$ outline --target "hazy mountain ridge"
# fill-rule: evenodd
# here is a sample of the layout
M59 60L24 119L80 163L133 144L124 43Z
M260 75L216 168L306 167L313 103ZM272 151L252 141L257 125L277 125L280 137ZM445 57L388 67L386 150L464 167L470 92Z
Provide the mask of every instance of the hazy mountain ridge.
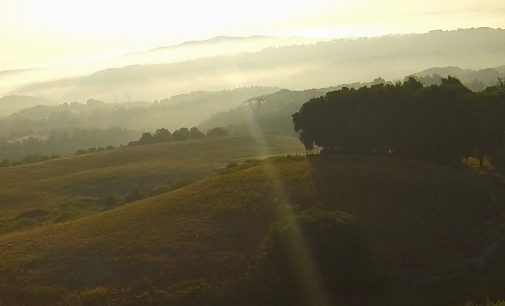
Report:
M43 105L28 108L6 117L0 119L1 130L0 135L6 135L10 131L20 132L34 130L49 129L59 127L82 127L105 128L118 126L141 130L150 130L162 127L166 127L171 129L195 125L206 118L211 114L237 106L244 100L254 96L270 94L280 89L273 87L247 87L213 92L201 91L178 95L155 102L126 102L127 95L117 97L125 102L117 103L105 103L101 101L91 99L84 103L65 103L53 106ZM66 115L70 117L61 122L57 118ZM23 121L23 126L15 123Z
M243 104L233 109L218 113L211 116L200 124L200 128L206 129L218 126L225 127L231 131L242 133L247 133L249 129L250 120L257 120L266 133L280 134L285 135L295 135L292 125L291 119L291 115L299 110L302 104L312 99L325 95L327 92L339 89L343 87L356 88L387 82L382 78L378 78L371 82L365 83L356 82L358 83L345 84L332 87L317 89L297 91L283 90L263 97L263 103L259 110L253 110L247 104ZM482 90L487 87L496 85L499 77L505 77L505 66L475 70L456 67L434 67L410 75L415 77L426 86L440 84L442 77L454 76L461 80L464 85L473 90L478 91ZM386 81L395 82L390 79Z
M255 39L273 39L274 37L258 35L246 36L229 36L224 35L218 36L208 39L204 40L195 40L183 42L182 43L170 46L164 46L153 49L148 51L149 52L155 51L159 51L164 49L175 48L186 46L203 45L201 44L215 43L232 42L248 40Z
M46 105L54 103L43 98L27 96L6 96L1 98L0 99L0 117L3 116L9 115L18 111L38 105Z
M160 128L166 128L171 131L184 127L198 126L203 132L216 127L224 127L232 134L251 134L252 121L256 121L264 133L292 136L296 136L292 126L292 114L298 111L302 104L313 98L323 96L328 92L344 87L357 88L387 81L377 77L374 81L366 83L353 83L323 88L297 91L272 87L253 87L219 91L197 91L151 102L121 102L130 100L129 91L114 97L122 103L105 103L95 100L90 100L86 103L67 103L55 106L38 106L29 108L0 119L0 141L7 142L26 141L27 137L45 138L49 135L56 135L66 129L89 129L92 135L110 135L108 129L119 127L126 129L121 132L121 142L114 141L110 144L124 144L137 138L142 131L153 131ZM498 76L503 76L504 65L499 67L476 70L453 67L434 67L412 74L426 86L440 83L442 77L454 75L462 79L464 84L474 90L480 90L488 86L495 85ZM71 152L63 146L53 152L44 147L44 153L65 154L93 145L94 140L100 147L106 143L98 138L88 141L81 147L77 144L71 145ZM14 158L20 149L9 146L9 154L4 154L3 158ZM251 105L245 101L255 97L262 97L261 106ZM33 153L30 148L34 149L38 146L29 146L22 150L21 158ZM39 100L32 98L35 102L39 104ZM105 131L101 134L96 129ZM69 131L70 135L77 132Z
M414 71L421 71L427 67L448 66L458 66L478 69L503 65L505 61L505 29L478 28L452 31L434 31L424 34L394 35L373 38L343 39L313 44L267 48L259 52L240 53L233 55L222 55L167 64L143 65L133 65L121 68L101 70L80 79L64 93L59 96L69 98L94 97L111 102L112 96L130 90L135 99L146 100L197 90L218 90L243 86L275 86L294 90L329 87L335 84L370 80L380 75L387 79L398 79ZM45 95L44 88L28 90L21 88L15 92L37 95Z
M28 155L36 153L51 154L72 154L77 150L91 147L126 144L131 141L138 139L142 131L153 131L160 128L167 128L172 131L178 128L195 126L211 114L234 107L250 97L268 94L278 91L278 88L268 87L253 87L215 92L208 92L202 91L179 95L156 102L141 102L105 103L101 101L91 99L84 103L66 103L54 106L40 105L28 108L0 119L0 159L22 159Z
M0 70L0 77L2 77L14 74L26 72L36 70L38 69L33 68L31 69L18 69L4 70Z
M77 62L62 63L55 66L44 66L44 69L20 70L15 73L5 76L0 87L0 95L30 92L30 95L40 95L49 96L58 100L75 100L84 101L90 96L97 96L94 94L81 96L77 93L72 93L74 85L79 83L81 79L99 71L130 66L150 64L150 65L183 62L195 59L237 54L243 52L257 52L268 47L313 43L319 40L309 38L297 37L278 37L256 36L234 37L220 36L211 39L185 42L167 47L161 47L146 51L144 50L131 53L111 55L96 55L86 59L75 59ZM150 100L179 93L203 89L205 88L192 88L177 90L159 90L160 95L150 94L148 90L142 94L145 96L137 95L136 99L146 99ZM114 90L109 94L100 98L109 102L114 100L113 96L120 94L129 88L120 88ZM158 86L162 89L160 84L154 84ZM212 90L217 89L213 86Z
M453 76L459 79L469 88L475 91L479 91L488 86L492 86L497 84L499 78L505 78L505 65L499 67L479 69L480 70L464 69L457 67L435 67L413 74L413 76L418 77L421 82L426 85L439 84L441 77Z

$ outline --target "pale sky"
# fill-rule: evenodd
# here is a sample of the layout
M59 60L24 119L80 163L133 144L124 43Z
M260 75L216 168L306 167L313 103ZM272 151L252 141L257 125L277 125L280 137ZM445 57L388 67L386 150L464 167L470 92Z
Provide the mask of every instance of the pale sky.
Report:
M240 36L259 35L320 37L324 38L339 37L374 36L385 34L426 32L431 30L482 27L505 28L505 0L424 0L420 1L368 0L343 1L333 0L256 0L252 1L228 0L181 0L177 1L149 0L0 0L0 70L40 67L56 62L139 51L195 39L204 39L220 35Z

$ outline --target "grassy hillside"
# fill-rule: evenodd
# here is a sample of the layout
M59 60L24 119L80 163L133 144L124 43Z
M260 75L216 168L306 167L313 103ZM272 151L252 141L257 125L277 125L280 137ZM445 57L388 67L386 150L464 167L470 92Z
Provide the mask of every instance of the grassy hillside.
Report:
M127 194L136 189L146 196L161 193L181 186L209 174L235 160L252 158L258 155L258 149L254 138L244 137L223 137L172 143L166 143L135 147L126 147L90 154L71 156L41 163L4 168L0 168L0 233L2 228L2 220L13 218L27 212L37 209L52 211L64 207L93 205L104 206L99 201L112 201L110 197L124 198ZM267 138L267 147L266 154L280 154L300 152L303 150L297 139L293 138L272 136Z
M505 274L500 259L504 252L505 225L504 187L487 176L445 168L421 162L371 157L340 156L331 158L278 158L263 162L249 162L229 168L220 175L210 177L180 189L72 221L44 226L32 230L0 235L0 304L98 305L306 305L359 305L459 305L468 300L503 298ZM303 288L313 288L311 296L303 295ZM299 276L300 283L294 282L287 275ZM284 257L294 265L286 269Z

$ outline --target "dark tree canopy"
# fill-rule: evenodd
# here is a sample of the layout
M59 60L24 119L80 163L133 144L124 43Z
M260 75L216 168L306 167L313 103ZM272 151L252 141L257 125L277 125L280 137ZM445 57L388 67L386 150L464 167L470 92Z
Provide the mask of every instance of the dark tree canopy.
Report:
M158 143L172 140L172 135L169 130L166 129L166 128L163 128L156 130L153 136L154 140Z
M154 143L154 138L152 134L148 132L144 133L143 133L139 141L140 144L147 144Z
M502 84L478 93L468 90L457 78L449 77L441 80L441 84L425 87L413 78L408 78L404 83L388 84L379 84L358 89L350 89L346 88L328 93L323 97L312 99L303 105L299 111L293 115L294 128L299 134L300 139L309 151L314 145L323 148L323 152L341 152L391 154L404 157L428 160L450 165L460 165L463 158L472 156L481 159L497 159L503 151L505 140L505 97Z
M202 138L207 136L196 127L189 128L183 127L172 133L165 128L158 129L152 134L148 132L143 133L141 137L138 141L133 141L128 144L130 146L142 145L159 143L171 141L183 141L191 139L197 139Z
M196 139L205 137L205 134L202 132L196 127L192 127L189 132L189 137L192 139Z
M217 128L209 129L211 130L207 131L207 136L212 137L221 137L228 136L228 131L223 128L219 127L215 127Z
M173 137L175 141L181 141L186 140L190 138L190 133L188 129L184 127L173 132Z

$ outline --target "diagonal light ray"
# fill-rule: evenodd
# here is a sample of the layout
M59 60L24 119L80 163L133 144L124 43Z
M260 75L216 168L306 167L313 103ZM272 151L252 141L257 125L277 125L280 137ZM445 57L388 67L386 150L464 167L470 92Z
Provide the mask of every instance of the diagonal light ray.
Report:
M276 213L279 218L287 218L294 221L292 230L288 231L287 251L290 256L293 271L298 282L302 285L308 305L315 306L328 306L332 305L322 277L316 264L306 241L297 223L293 209L291 205L285 205L281 206L276 206ZM260 156L266 156L270 155L270 149L263 132L258 121L258 117L259 107L255 110L248 112L248 122L250 131L255 140L257 154ZM272 186L273 190L282 203L290 203L290 199L280 178L280 174L274 163L270 162L267 158L266 162L268 167L267 173Z

